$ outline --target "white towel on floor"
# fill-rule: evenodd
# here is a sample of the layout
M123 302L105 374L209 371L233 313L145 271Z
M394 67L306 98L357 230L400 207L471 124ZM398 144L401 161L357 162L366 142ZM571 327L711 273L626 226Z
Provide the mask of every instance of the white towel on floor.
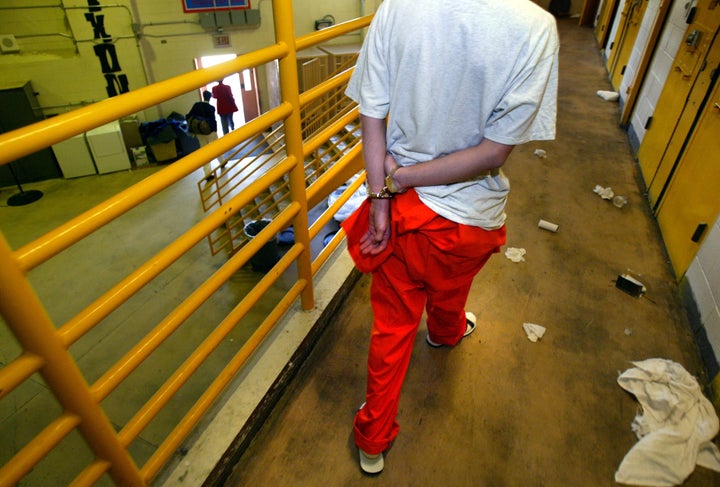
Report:
M619 385L637 398L642 408L633 421L632 428L639 440L624 458L615 475L615 480L620 483L633 485L664 486L680 485L693 471L697 464L720 472L720 450L710 441L717 435L719 427L718 417L711 403L703 394L695 378L677 363L663 359L649 359L641 362L633 362L634 367L621 374L618 379Z

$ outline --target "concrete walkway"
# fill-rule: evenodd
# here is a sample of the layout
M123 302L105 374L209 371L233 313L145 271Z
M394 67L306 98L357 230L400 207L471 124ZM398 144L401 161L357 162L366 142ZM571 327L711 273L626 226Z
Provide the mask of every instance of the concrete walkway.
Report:
M352 485L511 486L614 486L614 473L627 452L637 441L630 427L639 403L616 384L617 375L632 366L630 362L658 357L677 361L705 385L703 368L657 226L638 183L641 179L624 131L618 127L618 105L596 97L596 90L611 90L602 59L590 29L578 27L575 19L560 19L561 46L558 140L515 148L505 169L513 185L510 197L507 246L526 249L525 262L515 263L498 253L477 277L467 307L479 316L479 329L454 349L432 349L425 344L425 325L422 321L400 404L400 435L386 456L385 471L374 479L361 473L351 435L354 412L364 399L365 363L372 317L369 301L369 276L364 276L319 340L310 357L244 455L226 485L348 486ZM647 286L646 298L634 298L615 288L616 277L630 272ZM720 474L698 467L684 486L720 486ZM609 186L629 201L621 210L592 192L596 185ZM523 332L524 321L547 327L545 337L533 344ZM540 218L560 225L556 234L537 228ZM545 159L534 155L537 148L546 151Z

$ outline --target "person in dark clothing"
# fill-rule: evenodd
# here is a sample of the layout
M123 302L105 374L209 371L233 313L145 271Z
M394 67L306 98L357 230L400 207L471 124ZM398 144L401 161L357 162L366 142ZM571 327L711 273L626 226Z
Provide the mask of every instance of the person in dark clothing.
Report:
M194 134L197 138L201 147L217 139L217 122L215 114L216 112L215 107L209 103L213 95L210 91L205 90L203 93L203 101L196 102L186 116L190 132ZM209 181L213 179L212 168L211 163L209 162L203 166L203 170L206 180Z
M217 123L215 115L216 111L215 107L210 104L209 102L212 97L212 92L205 90L203 93L203 101L196 102L186 116L188 120L193 116L208 120L212 132L217 132Z

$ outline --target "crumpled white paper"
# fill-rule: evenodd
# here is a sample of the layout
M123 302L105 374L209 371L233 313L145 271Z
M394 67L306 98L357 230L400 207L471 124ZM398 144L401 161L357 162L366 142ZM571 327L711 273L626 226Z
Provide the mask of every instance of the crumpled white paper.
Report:
M614 193L611 187L609 187L605 188L599 185L596 185L593 191L595 193L602 197L604 199L610 200L614 197Z
M619 98L619 93L611 91L602 90L598 90L597 93L598 96L607 101L617 101Z
M534 155L539 158L546 158L547 154L545 150L541 149L537 149L534 151Z
M505 252L505 256L512 261L517 263L525 261L524 255L526 254L526 250L523 248L518 248L508 247Z
M523 323L523 328L528 338L532 342L536 342L540 340L545 333L546 328L540 325L531 323Z

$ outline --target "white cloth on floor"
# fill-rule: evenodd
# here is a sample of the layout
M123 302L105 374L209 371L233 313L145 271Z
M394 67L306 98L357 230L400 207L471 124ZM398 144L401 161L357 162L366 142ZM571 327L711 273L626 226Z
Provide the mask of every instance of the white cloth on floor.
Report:
M696 379L677 363L664 359L650 359L633 363L634 367L621 374L618 379L619 385L637 398L642 409L634 419L632 427L639 440L625 456L615 475L615 481L625 484L653 486L667 486L680 485L693 471L696 464L720 472L720 450L711 440L717 435L719 427L718 417L710 401L704 396Z

